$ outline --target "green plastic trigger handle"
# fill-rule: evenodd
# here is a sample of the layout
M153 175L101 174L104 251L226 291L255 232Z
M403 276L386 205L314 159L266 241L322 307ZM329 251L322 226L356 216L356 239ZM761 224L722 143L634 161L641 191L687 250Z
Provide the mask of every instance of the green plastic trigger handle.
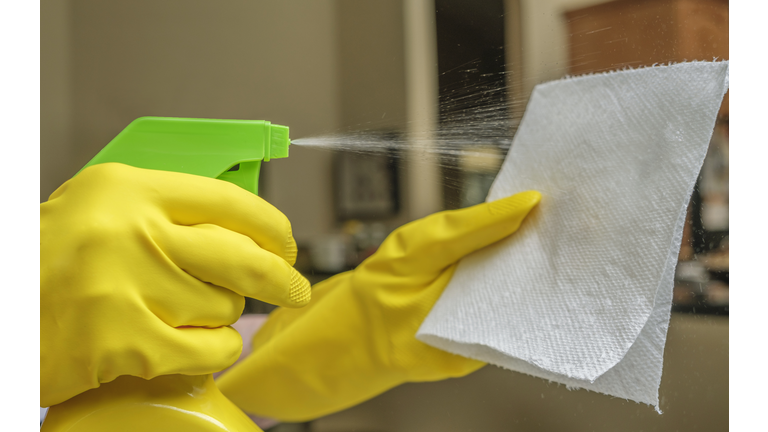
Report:
M268 121L258 120L232 120L156 117L142 117L133 121L111 141L90 161L83 168L102 163L115 162L141 168L187 173L228 181L258 195L258 178L262 161L289 156L289 127L272 124Z

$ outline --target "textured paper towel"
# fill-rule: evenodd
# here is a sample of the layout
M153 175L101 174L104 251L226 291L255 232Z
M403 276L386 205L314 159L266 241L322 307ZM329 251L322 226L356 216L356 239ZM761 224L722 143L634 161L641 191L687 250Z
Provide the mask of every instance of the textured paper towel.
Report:
M670 315L674 272L689 198L705 155L722 98L728 86L728 62L694 62L570 78L536 86L505 162L488 195L489 201L527 190L539 190L544 198L515 235L462 259L448 286L416 334L420 340L444 350L564 384L657 406L664 346Z

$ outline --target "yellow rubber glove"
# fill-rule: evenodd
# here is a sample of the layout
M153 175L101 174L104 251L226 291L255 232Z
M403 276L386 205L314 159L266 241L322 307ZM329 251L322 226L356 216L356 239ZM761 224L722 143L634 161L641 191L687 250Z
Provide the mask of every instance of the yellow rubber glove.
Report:
M55 191L46 203L41 204L41 406L52 406L124 374L148 378L171 374L201 375L216 372L234 363L243 347L239 333L229 326L241 316L245 295L286 307L301 307L310 300L310 284L292 267L297 251L288 219L264 200L228 182L192 175L135 168L119 164L105 164L89 167Z
M353 271L338 275L313 287L313 299L308 306L300 310L277 309L254 337L252 354L222 375L217 383L221 391L240 408L257 415L288 421L306 421L353 406L405 382L432 381L466 375L482 367L484 363L448 353L425 344L415 338L416 332L452 277L458 261L464 256L508 236L516 231L525 217L541 198L539 192L529 191L507 198L459 210L440 212L400 227L391 234L374 254Z

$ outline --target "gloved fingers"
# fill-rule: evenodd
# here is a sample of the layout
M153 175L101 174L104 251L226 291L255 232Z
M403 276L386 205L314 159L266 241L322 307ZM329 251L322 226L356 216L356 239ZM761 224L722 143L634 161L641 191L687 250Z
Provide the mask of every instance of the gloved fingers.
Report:
M155 345L154 352L163 354L158 357L151 375L155 376L179 373L187 375L199 375L217 372L231 366L238 358L242 350L242 339L237 331L231 327L227 326L216 328L185 327L175 328L161 325L163 329L157 339L153 341Z
M167 228L166 232L162 234L162 248L169 258L179 267L199 280L229 289L238 294L281 306L290 307L300 307L309 302L311 295L310 283L284 259L260 247L249 238L240 234L209 223L191 226L175 225Z
M189 225L206 223L213 224L248 236L262 248L293 264L296 258L297 249L289 220L276 208L261 198L235 185L220 180L191 175L177 178L177 183L185 183L173 185L164 190L163 198L169 213L176 222L183 225Z
M243 296L228 289L198 280L192 276L186 275L191 280L183 285L185 290L182 294L176 290L165 290L155 295L149 294L146 301L151 312L169 326L174 327L191 326L213 328L231 325L237 321L242 314L245 304L245 300Z
M214 224L242 234L249 237L263 248L294 264L297 250L289 221L279 210L259 197L233 184L220 180L189 174L137 168L117 163L106 163L89 167L72 180L102 185L115 185L105 188L111 194L129 193L140 194L144 200L149 200L176 223L183 225L192 225L206 223ZM126 185L132 186L127 190Z
M362 264L371 269L381 266L381 270L399 275L410 275L434 273L445 268L471 253L507 237L518 229L523 220L542 198L538 191L527 191L502 199L457 210L439 212L403 226L394 231L385 241L376 253Z

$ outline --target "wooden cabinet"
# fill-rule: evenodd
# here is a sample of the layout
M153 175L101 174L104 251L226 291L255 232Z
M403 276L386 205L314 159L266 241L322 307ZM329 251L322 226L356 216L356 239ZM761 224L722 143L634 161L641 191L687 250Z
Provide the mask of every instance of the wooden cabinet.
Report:
M617 0L586 8L565 12L569 37L569 73L575 75L619 69L626 67L633 68L661 63L697 60L729 59L728 0ZM727 117L728 112L727 94L719 115Z

